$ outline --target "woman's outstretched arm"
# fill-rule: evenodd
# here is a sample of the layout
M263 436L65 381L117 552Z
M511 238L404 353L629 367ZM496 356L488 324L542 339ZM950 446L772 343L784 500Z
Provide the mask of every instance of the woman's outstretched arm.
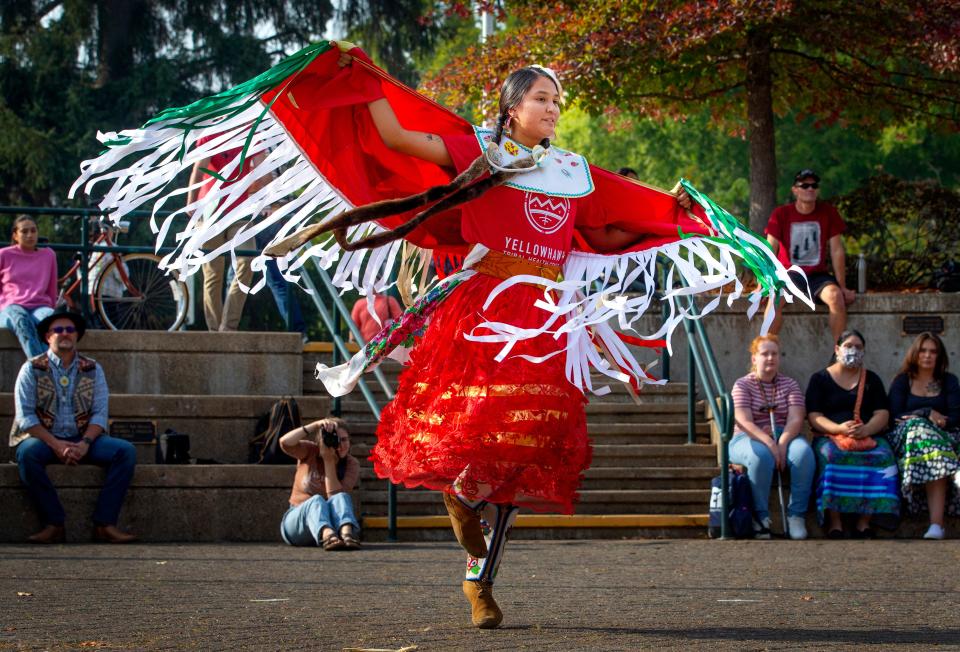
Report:
M370 114L381 138L387 147L395 151L428 161L444 167L453 167L453 162L442 139L435 134L406 129L400 123L393 109L386 98L380 98L368 104ZM344 67L352 64L353 58L347 51L341 51L338 66ZM342 50L353 48L352 43L337 44Z

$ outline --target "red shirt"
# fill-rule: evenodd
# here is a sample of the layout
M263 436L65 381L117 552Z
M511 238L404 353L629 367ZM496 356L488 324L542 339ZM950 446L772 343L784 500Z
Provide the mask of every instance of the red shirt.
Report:
M813 212L805 215L798 212L794 203L787 204L777 207L770 216L765 233L777 239L781 246L780 259L799 266L805 273L829 272L828 241L834 236L846 232L846 226L836 209L829 203L818 201Z
M490 190L480 197L460 206L462 237L469 243L479 243L493 250L551 265L562 265L570 250L575 225L604 222L602 215L595 215L588 198L566 198L519 190L502 185ZM475 135L442 136L458 174L467 168L482 152Z
M391 296L379 294L374 298L374 310L381 321L379 325L368 310L366 297L361 297L354 305L351 311L351 318L357 325L365 342L369 342L386 324L388 320L398 318L403 312L399 302Z
M201 167L219 174L223 168L240 155L242 148L238 148L217 153L210 157L207 165ZM236 179L221 184L221 188L226 188L235 183L252 169L251 159L249 155L244 162L242 173L238 176L235 168L226 179L231 179L236 175ZM207 181L200 186L197 195L198 200L204 198L211 190L215 182L215 178L203 173ZM219 134L201 137L198 141L198 145L203 144L219 136ZM247 196L246 192L229 208L231 209L240 204Z

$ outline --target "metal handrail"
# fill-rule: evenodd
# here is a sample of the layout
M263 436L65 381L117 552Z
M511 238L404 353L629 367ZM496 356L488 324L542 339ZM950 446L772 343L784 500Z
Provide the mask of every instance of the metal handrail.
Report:
M680 300L686 304L686 309L691 318L683 319L688 344L688 443L695 442L695 424L694 411L697 389L697 377L703 378L704 394L719 425L720 436L719 447L719 457L721 484L720 506L721 512L721 539L729 539L729 444L733 431L733 403L731 394L726 389L708 336L699 315L699 310L693 297L687 296Z
M351 354L339 332L337 320L330 312L322 299L319 289L305 266L302 276L321 317L330 333L336 350L347 360L351 359ZM352 319L350 310L345 305L327 273L320 265L318 261L313 259L314 267L326 293L331 299L335 310L346 325L361 348L366 344L358 327ZM388 522L387 539L392 542L397 541L397 485L388 481ZM380 421L381 411L376 399L362 376L357 384L376 421ZM389 402L393 397L394 393L381 370L377 367L373 372Z

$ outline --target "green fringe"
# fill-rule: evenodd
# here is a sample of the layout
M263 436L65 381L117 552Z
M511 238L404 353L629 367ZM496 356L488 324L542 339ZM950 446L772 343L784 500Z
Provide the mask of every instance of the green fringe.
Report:
M742 259L743 263L752 273L760 284L763 296L776 295L786 286L785 282L778 278L775 254L766 239L753 233L736 217L714 202L711 198L697 190L688 180L681 178L680 185L688 193L692 200L703 208L712 226L719 234L715 236L702 236L684 233L678 229L681 238L702 237L727 246L735 250ZM748 242L735 236L737 229L754 235L760 243Z

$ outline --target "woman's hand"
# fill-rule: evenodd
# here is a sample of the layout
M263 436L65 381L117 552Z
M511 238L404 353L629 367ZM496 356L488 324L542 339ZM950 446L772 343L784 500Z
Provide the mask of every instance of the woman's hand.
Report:
M681 187L676 196L679 205L686 210L690 210L692 206L692 200L688 193Z
M860 438L867 435L861 435L863 423L856 420L849 420L840 424L840 431L836 434L845 434L854 438Z
M319 454L325 463L329 463L336 464L339 459L338 453L335 448L331 448L321 443L319 447Z
M337 41L332 43L340 50L340 57L337 64L342 68L348 65L352 62L353 58L348 52L357 47L357 46L350 42L344 41Z
M947 418L942 414L935 410L931 409L930 413L928 417L932 424L942 429L946 426Z
M783 468L783 464L785 459L777 442L771 439L764 443L767 447L774 459L775 468L779 470Z
M782 434L778 442L777 447L780 454L778 470L783 471L787 469L788 463L787 453L788 454L789 441L784 441Z

